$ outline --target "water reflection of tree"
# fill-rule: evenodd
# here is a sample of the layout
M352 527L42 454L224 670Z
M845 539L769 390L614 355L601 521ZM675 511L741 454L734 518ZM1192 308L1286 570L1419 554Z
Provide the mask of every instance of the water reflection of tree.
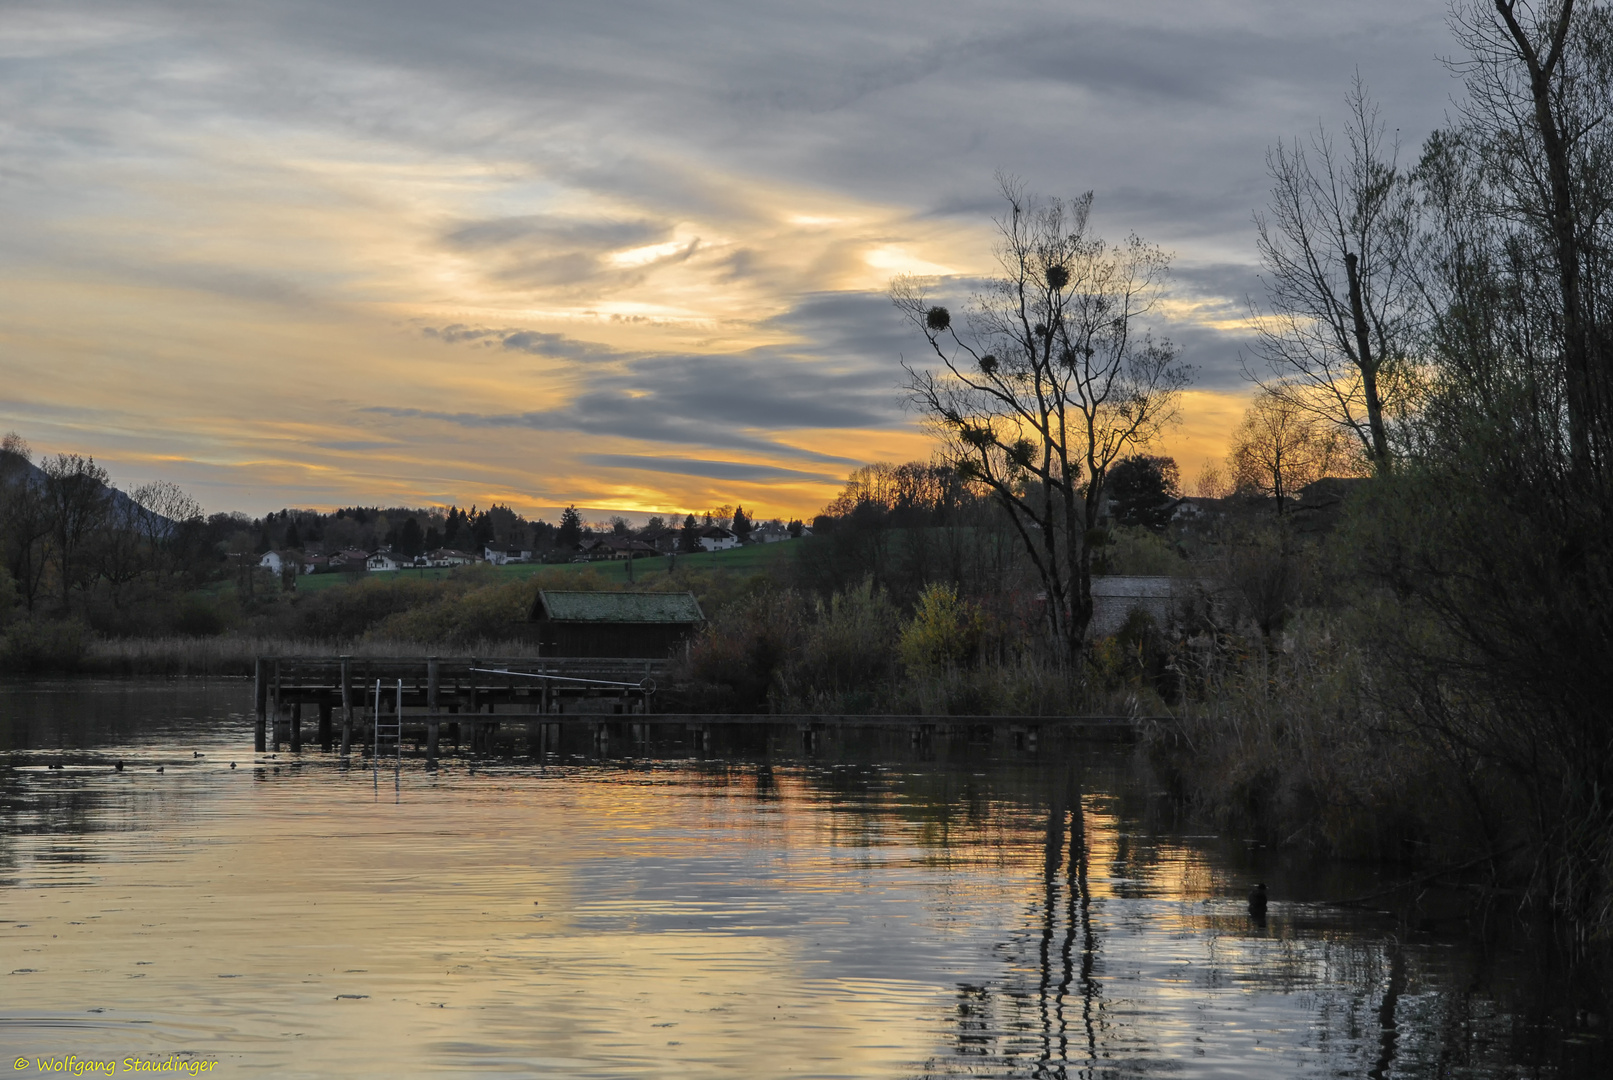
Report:
M1072 774L1050 794L1045 821L1040 893L1035 913L1034 976L1029 980L1025 956L1007 956L1013 975L1000 987L964 983L957 988L955 1054L950 1060L932 1062L925 1075L1007 1075L1055 1078L1089 1075L1097 1064L1105 1018L1102 986L1095 976L1100 944L1092 919L1086 813Z
M1520 1072L1569 1078L1605 1076L1605 1039L1587 1028L1598 1020L1581 1007L1595 995L1572 990L1546 954L1442 947L1431 942L1419 947L1369 924L1351 925L1342 914L1319 911L1284 917L1283 925L1256 930L1240 912L1199 915L1171 929L1202 938L1210 962L1198 967L1196 986L1204 994L1240 988L1258 997L1230 1005L1256 1018L1265 1007L1258 996L1283 998L1303 1023L1291 1044L1266 1048L1287 1051L1281 1067L1297 1075L1512 1077ZM1005 970L998 980L960 984L955 991L951 1054L931 1060L919 1075L1066 1078L1150 1075L1178 1064L1149 1028L1146 1005L1100 979L1104 937L1088 877L1093 852L1089 834L1101 796L1082 797L1071 778L1047 797L1038 887L1023 930L997 949ZM1162 865L1156 845L1121 844L1122 827L1100 865L1115 875L1104 894L1118 898L1147 887L1157 866L1139 867L1137 860ZM1136 998L1149 998L1149 987L1137 987Z

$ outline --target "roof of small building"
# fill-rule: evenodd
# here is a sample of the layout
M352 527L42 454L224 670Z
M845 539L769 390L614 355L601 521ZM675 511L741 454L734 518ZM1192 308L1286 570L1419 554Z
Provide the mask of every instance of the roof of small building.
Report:
M1178 592L1184 592L1192 587L1193 581L1164 576L1094 575L1091 579L1091 591L1093 596L1142 598L1149 597L1170 597Z
M541 590L535 600L532 615L534 621L671 624L697 623L704 621L704 615L692 592L567 592Z

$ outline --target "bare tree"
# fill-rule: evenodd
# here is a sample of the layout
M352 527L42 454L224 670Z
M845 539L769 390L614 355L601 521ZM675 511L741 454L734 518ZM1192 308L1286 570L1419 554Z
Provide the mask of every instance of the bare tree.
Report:
M1008 212L997 220L999 273L973 300L960 328L945 307L932 304L918 280L900 277L892 285L892 299L926 338L935 367L905 365L911 401L941 437L943 459L962 479L986 488L1006 511L1045 587L1050 630L1072 662L1080 656L1092 612L1090 530L1097 524L1107 471L1115 461L1146 446L1175 417L1179 393L1191 376L1171 343L1154 340L1135 325L1154 307L1169 264L1164 253L1134 236L1113 248L1088 232L1091 193L1071 201L1038 199L1012 179L999 179Z
M29 612L34 610L41 589L47 561L47 545L51 530L51 520L44 498L43 483L33 467L30 447L18 434L9 433L0 444L0 551L4 554L5 566L14 579Z
M1269 213L1255 215L1268 307L1250 301L1256 353L1264 362L1265 373L1248 372L1264 390L1353 434L1378 473L1386 472L1393 462L1388 418L1406 405L1418 307L1412 278L1416 228L1415 201L1408 179L1398 168L1398 142L1385 140L1385 128L1358 75L1347 100L1350 112L1342 154L1324 129L1305 142L1278 143L1266 156L1273 183Z
M131 499L139 509L137 525L146 545L153 555L153 567L159 579L177 573L186 555L187 544L201 527L203 517L201 505L178 486L168 481L156 481L143 486L132 492Z
M122 607L126 587L146 576L152 570L154 553L147 543L141 527L144 510L130 498L112 495L108 500L100 526L87 546L90 563L115 608Z
M106 519L112 499L107 471L96 465L94 459L75 454L58 454L41 462L44 479L44 494L51 521L52 552L60 579L61 596L64 610L69 607L71 589L80 575L78 561L81 549Z
M1574 475L1584 482L1594 474L1604 483L1613 467L1613 385L1607 333L1608 281L1613 278L1613 255L1607 237L1613 189L1604 179L1613 153L1613 134L1607 122L1613 103L1613 13L1595 4L1575 15L1575 0L1468 0L1455 11L1454 26L1470 56L1453 66L1466 78L1463 136L1475 145L1486 165L1483 192L1495 202L1487 208L1497 218L1522 225L1529 239L1522 247L1554 287L1550 304L1553 344L1559 350L1569 449Z
M1263 391L1251 405L1235 433L1228 459L1228 470L1234 492L1263 495L1274 499L1278 515L1285 513L1285 504L1302 488L1320 478L1349 470L1338 430L1320 422L1315 415L1282 395Z

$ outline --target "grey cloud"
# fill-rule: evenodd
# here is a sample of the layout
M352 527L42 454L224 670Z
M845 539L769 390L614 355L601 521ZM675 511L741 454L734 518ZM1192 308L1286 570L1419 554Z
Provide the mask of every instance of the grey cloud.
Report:
M883 295L870 293L812 294L768 326L810 335L800 345L764 347L728 355L665 353L623 354L559 335L458 325L424 330L428 335L450 343L496 342L507 348L612 361L577 369L578 389L562 408L480 414L377 405L361 411L403 419L436 421L464 427L518 427L632 439L666 445L753 452L837 466L857 464L851 459L781 445L769 433L808 429L880 429L904 424L898 357L903 340L901 319Z
M846 459L783 446L767 436L766 432L805 429L881 428L902 421L894 385L894 370L827 372L820 366L771 349L730 356L649 355L596 375L584 374L584 389L561 408L488 414L374 406L362 411L408 419L431 419L468 427L518 427L634 439L685 447L698 446L786 455L804 460L844 463Z
M1249 385L1242 375L1242 356L1248 345L1248 335L1227 333L1202 324L1160 319L1154 326L1156 338L1168 339L1179 348L1182 361L1194 367L1193 388L1214 391L1246 391Z
M719 480L750 482L790 481L834 483L842 478L838 475L815 473L764 465L674 457L614 454L587 454L579 458L583 463L600 467L660 472Z
M421 329L422 335L453 344L481 342L498 344L507 350L565 359L616 360L626 355L608 347L559 334L509 328L470 327L463 324L453 324L440 328L427 326Z
M641 220L628 221L582 220L537 216L519 216L464 223L446 231L443 239L449 246L466 250L479 250L520 243L534 243L547 246L558 246L593 252L607 251L660 242L670 235L669 225Z
M616 194L667 220L750 212L716 177L741 172L917 206L967 202L970 191L989 191L992 168L1012 167L1042 189L1097 187L1101 206L1168 247L1182 234L1251 243L1247 214L1264 196L1260 154L1267 143L1336 110L1350 72L1358 64L1386 101L1386 115L1412 133L1439 121L1450 84L1432 57L1450 48L1438 7L1364 2L1342 10L1249 0L1200 11L1169 4L1011 4L992 10L895 2L846 12L814 3L705 12L648 3L554 8L472 0L446 8L426 3L243 2L197 18L188 0L78 0L70 12L135 27L124 37L26 61L17 78L42 79L65 110L56 131L84 131L83 148L128 138L118 116L190 117L200 110L326 128L482 159L532 161L540 174L584 191ZM613 238L664 228L649 218L585 225L516 215L453 225L442 242L498 255L488 273L505 281L554 284L599 271L593 259ZM191 76L198 58L218 77ZM167 76L176 64L188 72L182 84Z
M540 216L521 216L463 223L447 230L441 239L446 248L478 257L488 277L507 283L533 286L578 284L609 274L629 277L643 273L643 267L624 269L611 266L605 258L609 253L664 242L673 235L670 224L640 220L616 221ZM687 257L694 250L692 245L657 262L668 262Z
M1178 290L1204 297L1220 297L1238 305L1241 312L1245 298L1260 298L1264 291L1257 266L1236 263L1213 263L1183 264L1179 263L1172 268L1173 286L1180 286Z

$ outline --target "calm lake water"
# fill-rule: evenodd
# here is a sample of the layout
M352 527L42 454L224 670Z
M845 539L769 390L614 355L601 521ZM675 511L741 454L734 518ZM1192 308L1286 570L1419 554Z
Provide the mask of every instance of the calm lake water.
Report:
M1285 865L1233 839L1196 835L1173 820L1123 746L940 740L915 747L904 733L846 732L803 754L799 735L728 734L700 756L670 740L596 754L584 734L548 758L448 756L437 773L407 758L398 782L318 751L253 755L247 682L9 684L0 693L0 1063L77 1059L218 1062L207 1075L356 1076L468 1071L510 1077L1251 1077L1610 1076L1602 1018L1575 1001L1573 981L1518 932L1485 946L1462 924L1423 924L1322 902L1375 891L1377 869ZM1273 903L1263 925L1246 914L1244 896L1257 878L1269 882Z

